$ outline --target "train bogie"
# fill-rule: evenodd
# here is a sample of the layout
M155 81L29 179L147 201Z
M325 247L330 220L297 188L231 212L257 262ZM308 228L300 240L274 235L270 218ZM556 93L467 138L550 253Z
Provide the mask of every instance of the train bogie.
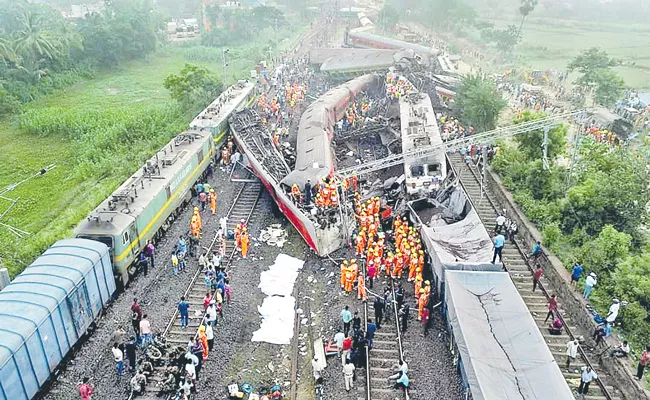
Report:
M111 301L116 289L108 246L96 241L81 239L66 239L56 243L12 281L0 294L0 400L29 400L36 394L72 348L100 316L103 308Z

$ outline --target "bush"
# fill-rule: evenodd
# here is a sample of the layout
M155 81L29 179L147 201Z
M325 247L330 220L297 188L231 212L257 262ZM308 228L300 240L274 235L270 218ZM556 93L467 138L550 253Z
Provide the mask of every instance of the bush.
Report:
M20 110L20 101L14 96L7 91L4 87L0 86L0 117L3 117L14 114Z

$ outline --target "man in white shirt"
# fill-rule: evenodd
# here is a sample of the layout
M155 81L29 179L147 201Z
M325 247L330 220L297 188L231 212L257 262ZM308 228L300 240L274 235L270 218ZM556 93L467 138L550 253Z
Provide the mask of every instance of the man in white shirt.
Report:
M567 342L567 349L566 356L567 354L566 366L567 372L569 368L571 361L576 359L579 345L579 341L577 340L578 339Z
M388 377L388 380L397 379L404 373L408 373L408 365L405 361L401 360L400 360L398 365L393 365L394 369L396 366L397 370L397 373Z
M323 367L319 361L318 358L314 357L312 360L312 362L313 374L315 382L318 383L321 379L321 374L324 368Z
M338 356L341 357L342 353L343 343L345 336L342 331L338 330L337 329L337 333L335 334L333 339L338 349Z
M614 298L612 303L610 306L608 314L606 317L606 321L611 324L612 323L616 320L620 307L620 303L618 299Z
M153 338L150 323L147 318L147 314L144 314L140 323L140 332L142 343L142 347L146 349L148 345L153 343Z
M349 362L343 366L343 370L345 383L346 391L350 392L350 388L353 388L353 380L355 368L354 364L351 362Z
M503 230L506 220L506 218L503 214L499 214L496 218L495 232L499 233Z
M117 375L120 376L123 374L123 353L119 348L118 343L114 343L112 350L117 367Z
M216 324L217 312L215 304L216 304L215 300L211 300L208 308L206 311L206 317L205 317L207 324L211 325L213 328Z
M210 325L206 324L205 327L205 331L206 337L208 344L208 350L211 352L213 350L214 338L214 334L213 329Z
M585 280L584 290L583 295L584 299L587 300L592 292L595 285L597 284L596 275L593 271L587 277Z
M582 366L581 381L578 390L578 394L587 395L590 383L594 380L597 379L597 375L595 371L588 366Z

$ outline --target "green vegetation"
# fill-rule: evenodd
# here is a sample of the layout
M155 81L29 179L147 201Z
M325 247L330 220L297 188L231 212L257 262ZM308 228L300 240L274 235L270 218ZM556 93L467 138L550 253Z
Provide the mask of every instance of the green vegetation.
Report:
M650 257L645 225L647 215L646 206L650 198L647 188L650 183L650 172L647 168L650 146L645 143L634 149L614 146L597 142L589 136L581 137L573 165L569 166L555 162L564 152L566 127L559 127L550 131L548 152L551 169L543 169L541 161L542 131L516 136L516 145L503 143L493 165L524 212L543 231L544 243L558 255L568 269L576 261L582 262L586 269L598 273L598 285L590 300L601 312L605 312L614 296L629 302L622 312L622 333L640 348L650 333L648 318L650 308L647 289L650 285L647 262ZM539 115L524 113L523 120L538 119Z
M223 91L223 85L208 69L189 64L186 64L179 75L173 74L168 76L164 82L164 87L169 90L172 98L178 102L185 111L197 107L204 108Z
M594 99L601 104L612 107L623 94L624 90L624 81L610 68L618 64L615 60L610 58L607 53L597 48L591 48L581 53L568 64L568 70L572 73L575 69L582 75L574 82L585 94L592 90Z
M467 124L472 126L479 132L491 130L495 128L500 111L504 108L507 104L498 91L494 82L478 75L469 75L463 77L455 98L455 106L459 112L461 120Z
M16 114L0 120L0 171L0 187L4 188L33 174L45 165L56 164L56 168L8 193L8 197L21 199L1 221L29 232L29 236L18 238L0 225L0 265L8 267L12 277L18 273L55 240L70 235L74 226L154 153L178 133L186 129L191 118L221 89L222 49L188 44L177 47L165 47L157 32L144 54L137 54L142 48L125 46L131 32L126 26L118 24L121 28L110 28L125 43L115 47L114 56L97 61L102 56L90 39L82 40L83 50L70 47L54 47L70 49L71 59L66 58L65 51L57 50L58 59L40 58L36 65L48 72L39 78L24 75L23 66L12 61L13 54L5 53L0 61L0 108ZM268 33L261 31L245 44L229 47L227 72L229 82L247 77L258 62L268 57ZM80 38L96 38L100 42L117 16L91 16L102 21L88 37L79 31ZM292 30L282 29L277 32L278 52L292 44L291 39L303 26L299 24ZM174 90L174 100L163 84L169 76L170 90L187 78L192 91ZM36 15L55 15L58 22L58 15L44 5L29 4L30 10ZM11 31L3 29L2 44L14 50ZM0 215L11 205L8 201L0 200ZM43 25L39 32L51 32L49 25ZM138 14L136 10L124 12L132 17ZM21 60L26 60L26 55L38 53L21 53ZM196 88L208 82L210 87ZM0 10L0 15L6 15L7 10ZM43 34L48 39L57 35Z

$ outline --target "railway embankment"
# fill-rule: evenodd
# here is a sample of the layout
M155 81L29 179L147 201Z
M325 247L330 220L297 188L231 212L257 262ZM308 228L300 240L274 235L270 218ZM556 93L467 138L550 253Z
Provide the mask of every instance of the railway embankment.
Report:
M562 301L564 311L587 340L597 325L590 311L586 307L586 302L579 291L570 285L570 273L557 256L548 249L543 247L544 256L539 258L537 262L543 266L545 278L548 282L549 287ZM527 248L521 250L530 252L537 241L542 241L542 234L516 204L512 194L507 190L497 174L489 167L486 172L486 186L502 208L506 209L507 215L517 222L519 243ZM601 353L599 363L616 384L617 388L622 392L626 399L650 399L650 393L642 388L635 378L630 361L624 358L602 357L608 353L607 348L618 346L621 342L615 333L605 338L598 352Z

